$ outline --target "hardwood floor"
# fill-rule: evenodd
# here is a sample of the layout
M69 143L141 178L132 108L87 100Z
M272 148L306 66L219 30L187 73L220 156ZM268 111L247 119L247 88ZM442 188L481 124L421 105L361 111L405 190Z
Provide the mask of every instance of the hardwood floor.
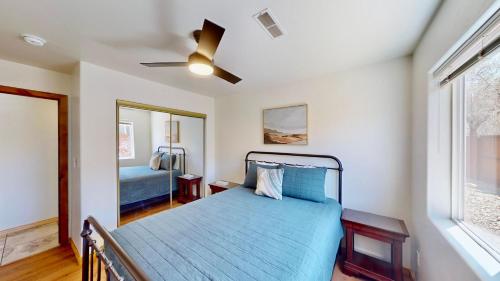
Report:
M355 277L350 276L343 274L338 264L335 265L335 266L333 275L331 281L362 281L367 279L363 279Z
M81 280L81 268L77 262L73 252L70 247L58 247L47 251L4 266L0 266L0 280L7 281L38 280L42 281L55 280Z
M170 209L170 205L169 202L162 202L154 204L153 204L142 209L137 210L125 213L120 216L120 225L124 225L133 221L152 215L162 211ZM175 208L183 205L184 204L178 202L177 199L174 199L172 208Z

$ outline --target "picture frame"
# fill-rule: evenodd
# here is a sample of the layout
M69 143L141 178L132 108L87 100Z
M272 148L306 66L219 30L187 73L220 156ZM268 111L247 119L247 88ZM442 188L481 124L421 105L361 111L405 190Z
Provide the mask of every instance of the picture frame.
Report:
M166 121L165 124L165 138L167 143L179 143L180 142L179 125L180 127L179 121ZM170 131L170 127L171 125L171 129ZM171 132L172 136L170 134Z
M271 108L263 110L263 138L264 144L280 144L303 145L308 145L308 109L307 104L301 104L299 105Z

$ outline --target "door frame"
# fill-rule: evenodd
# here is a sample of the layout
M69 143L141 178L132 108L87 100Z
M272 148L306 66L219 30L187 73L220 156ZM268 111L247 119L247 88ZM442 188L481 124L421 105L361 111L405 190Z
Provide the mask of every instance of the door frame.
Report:
M26 89L0 85L0 94L6 94L52 100L58 101L58 225L59 245L67 245L69 241L68 207L68 96L59 94Z

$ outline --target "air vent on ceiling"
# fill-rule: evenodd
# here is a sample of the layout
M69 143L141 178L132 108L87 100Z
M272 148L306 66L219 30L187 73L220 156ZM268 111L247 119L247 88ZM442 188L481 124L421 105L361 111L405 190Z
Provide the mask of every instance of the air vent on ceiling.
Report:
M253 16L257 21L272 38L276 38L281 36L285 34L284 33L282 29L278 24L274 17L267 8L258 13Z

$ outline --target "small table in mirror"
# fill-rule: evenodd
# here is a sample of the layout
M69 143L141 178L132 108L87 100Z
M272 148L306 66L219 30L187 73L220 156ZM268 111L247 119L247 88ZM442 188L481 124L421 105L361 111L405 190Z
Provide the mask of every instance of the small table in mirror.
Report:
M178 191L178 202L183 203L188 203L201 198L200 193L200 188L201 182L203 178L197 175L186 174L181 176L177 177ZM197 188L196 189L196 194L193 194L193 187Z

